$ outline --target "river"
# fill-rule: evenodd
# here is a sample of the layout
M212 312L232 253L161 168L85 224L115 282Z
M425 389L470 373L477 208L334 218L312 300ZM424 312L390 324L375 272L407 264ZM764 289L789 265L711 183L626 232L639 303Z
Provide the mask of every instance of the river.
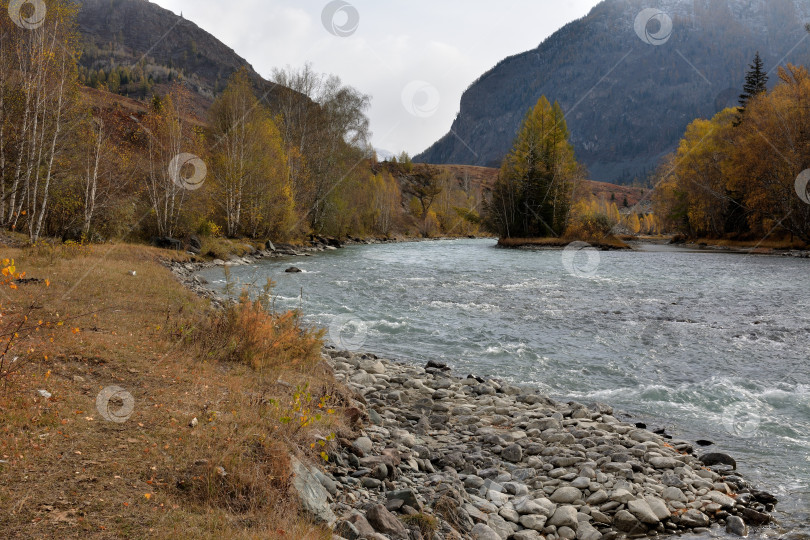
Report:
M276 309L301 307L310 322L330 329L327 337L341 347L369 351L384 357L420 363L433 359L447 362L459 376L473 373L541 387L554 398L606 402L651 427L663 427L677 439L714 441L709 450L728 452L737 459L741 472L758 486L780 497L777 516L783 528L800 535L810 534L810 291L810 261L792 258L692 251L661 247L631 252L581 252L572 259L561 251L525 251L496 249L493 240L457 240L348 247L303 258L266 260L254 266L230 267L228 279L237 290L244 283L264 284L268 276L278 283L274 292ZM222 267L200 273L217 289L226 287ZM292 264L304 271L299 274L283 273ZM776 529L757 533L773 536Z

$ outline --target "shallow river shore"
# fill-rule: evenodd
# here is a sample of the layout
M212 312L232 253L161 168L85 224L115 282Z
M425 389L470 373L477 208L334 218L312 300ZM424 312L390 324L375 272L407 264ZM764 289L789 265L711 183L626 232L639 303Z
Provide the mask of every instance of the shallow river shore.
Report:
M557 402L530 389L475 377L456 378L445 365L431 363L425 368L392 362L369 355L328 349L325 355L338 377L356 392L360 437L352 441L343 440L326 476L300 464L299 483L317 484L298 491L320 496L301 496L306 508L335 527L336 534L345 538L416 538L435 525L437 538L610 540L621 537L709 531L714 526L735 534L746 535L750 526L768 523L776 498L752 487L734 470L729 455L711 454L699 458L689 442L668 439L616 419L610 406L598 403Z

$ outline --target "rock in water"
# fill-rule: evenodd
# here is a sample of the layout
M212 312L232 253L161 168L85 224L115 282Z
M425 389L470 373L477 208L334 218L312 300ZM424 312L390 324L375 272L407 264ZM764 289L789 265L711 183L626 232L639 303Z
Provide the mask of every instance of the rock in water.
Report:
M711 466L721 464L730 466L736 470L736 461L732 457L727 454L723 453L707 453L699 458L702 463L707 466Z
M337 519L330 508L328 500L328 493L319 480L314 469L307 466L293 456L291 460L292 469L294 474L293 485L297 494L303 510L314 518L316 522L332 526Z
M731 534L739 536L744 537L748 535L748 528L742 518L735 516L730 516L727 521L726 531Z
M285 273L302 273L302 270L296 267L291 267L287 269L286 268Z

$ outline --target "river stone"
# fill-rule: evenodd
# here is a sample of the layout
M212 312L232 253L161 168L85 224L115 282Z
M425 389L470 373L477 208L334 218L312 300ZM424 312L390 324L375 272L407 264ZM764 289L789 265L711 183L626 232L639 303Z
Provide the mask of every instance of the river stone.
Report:
M533 500L527 497L524 497L519 499L514 500L512 504L517 512L522 515L529 514L540 514L545 512L542 506Z
M377 504L370 507L366 513L366 517L368 521L377 532L384 534L396 539L408 540L408 532L404 525L395 515L390 512L382 505Z
M522 515L519 521L522 526L526 528L538 531L542 531L544 529L547 519L544 515L529 514L531 515Z
M577 477L572 483L571 481L571 486L578 489L585 489L589 487L590 483L590 479L586 477Z
M517 444L513 444L503 449L501 453L501 457L505 460L513 463L517 463L521 461L523 456L522 448Z
M377 360L365 360L360 363L360 368L368 373L375 375L381 375L387 373L384 365L381 361Z
M463 482L465 488L477 490L483 486L485 482L483 478L475 475L468 475Z
M680 488L674 487L668 487L663 490L662 495L665 500L672 501L676 501L686 503L688 500L686 496Z
M535 477L537 475L537 471L533 468L522 468L520 469L516 469L512 472L512 476L515 480L520 481L525 481Z
M652 496L648 496L644 498L648 504L653 512L659 520L663 520L671 517L671 514L666 505L664 501L657 497Z
M641 523L635 516L626 510L619 510L614 517L613 524L616 529L620 531L632 534L637 534L646 532L646 528Z
M673 469L677 467L682 465L682 463L676 459L671 457L654 457L649 460L649 463L656 469Z
M574 506L566 505L558 507L548 522L549 525L553 525L557 527L569 527L576 532L578 525L577 514L577 510Z
M544 418L536 420L529 423L526 428L527 431L533 429L539 429L541 432L549 429L553 429L557 430L562 428L560 421L554 418Z
M487 524L502 540L506 540L511 535L513 531L512 527L499 515L493 514L489 515Z
M557 489L550 498L551 501L560 504L567 504L572 503L582 497L581 491L575 487L565 486Z
M508 521L514 523L518 523L520 518L520 514L510 505L505 505L499 510L499 515Z
M740 512L746 520L750 523L754 525L763 525L768 523L771 521L771 517L767 514L753 509L743 507L740 510Z
M362 514L356 513L349 517L346 521L355 527L359 534L358 538L364 538L372 535L376 533L373 528Z
M576 532L572 529L566 526L564 526L557 529L557 536L562 539L567 540L576 540Z
M422 503L417 499L416 494L413 489L402 489L400 490L390 491L386 493L386 497L389 501L394 500L402 500L404 504L410 506L418 511L422 511Z
M627 505L628 511L643 523L650 525L656 525L661 521L653 511L648 503L643 499L637 499L628 502Z
M735 505L735 501L730 497L718 491L711 491L704 497L726 509L731 508Z
M509 500L509 495L498 491L492 490L487 491L487 499L500 508Z
M372 442L370 438L363 436L355 440L352 444L353 448L359 451L362 457L366 456L372 452L373 448Z
M664 485L668 486L672 486L678 488L683 488L687 487L686 483L679 477L675 473L671 472L665 472L662 476L661 480Z
M577 540L599 540L602 538L602 534L594 527L586 521L579 522L579 523L576 535Z
M696 509L690 509L680 517L680 521L679 522L682 526L690 528L703 527L707 527L710 522L708 516Z
M358 540L363 537L358 530L355 525L348 521L344 521L339 523L335 528L335 533L344 539L349 540ZM370 534L376 534L372 529Z
M539 532L534 530L523 530L517 532L512 535L512 540L542 540L543 538Z
M730 516L727 520L726 530L728 533L743 537L748 536L748 528L742 518L738 516Z
M586 500L586 504L593 506L597 506L603 503L609 499L609 497L606 491L600 488L599 490L591 494Z
M523 484L515 482L508 482L503 485L505 491L510 494L519 497L524 496L528 494L528 487Z
M296 458L292 456L291 461L293 476L293 486L297 494L302 508L307 514L311 515L316 523L323 523L331 527L338 520L330 508L328 501L328 493L315 474L316 468L307 466Z
M483 523L479 523L474 526L470 533L469 537L473 540L502 540L501 536L500 536L491 528Z
M635 499L635 496L625 489L619 488L614 491L611 495L609 500L625 504L630 501Z

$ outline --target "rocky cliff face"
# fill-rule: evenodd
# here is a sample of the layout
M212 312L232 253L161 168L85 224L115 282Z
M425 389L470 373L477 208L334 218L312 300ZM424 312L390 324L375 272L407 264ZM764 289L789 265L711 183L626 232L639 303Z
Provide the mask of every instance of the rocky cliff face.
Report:
M462 97L460 112L449 133L415 159L423 162L497 166L511 144L524 114L542 94L560 103L565 111L578 159L588 166L594 179L624 183L646 176L664 154L674 149L687 124L696 117L707 117L736 102L747 67L759 49L775 82L777 66L787 63L810 63L810 38L802 26L810 20L810 2L803 0L604 0L585 17L563 27L535 49L506 59L473 83Z

